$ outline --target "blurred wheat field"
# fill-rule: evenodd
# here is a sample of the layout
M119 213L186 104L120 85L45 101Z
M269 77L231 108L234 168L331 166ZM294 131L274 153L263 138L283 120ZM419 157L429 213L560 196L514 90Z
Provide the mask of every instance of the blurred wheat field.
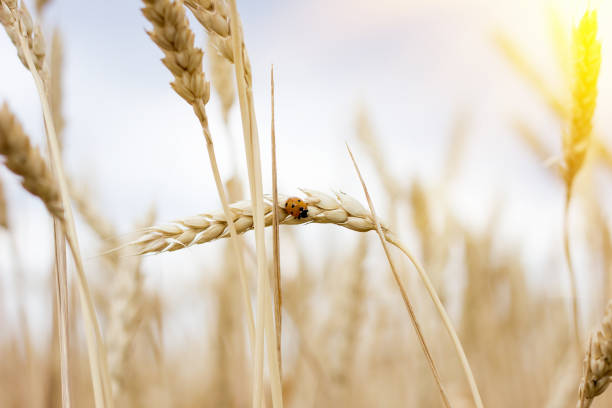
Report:
M0 38L0 377L0 407L396 407L605 407L612 403L607 387L612 375L612 241L610 226L612 151L607 114L612 93L607 48L612 8L602 2L460 2L441 0L427 4L390 0L379 3L336 1L254 3L234 0L148 0L90 5L63 0L0 0L0 22L7 33Z

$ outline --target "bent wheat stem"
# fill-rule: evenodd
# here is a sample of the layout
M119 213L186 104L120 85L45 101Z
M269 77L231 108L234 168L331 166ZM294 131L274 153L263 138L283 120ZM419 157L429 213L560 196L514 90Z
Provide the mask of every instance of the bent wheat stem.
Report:
M450 407L449 401L443 386L436 366L423 335L415 313L403 283L400 278L388 248L385 236L383 233L370 196L365 183L355 159L347 143L347 148L352 161L365 193L371 213L371 217L374 222L376 231L380 239L384 251L392 271L395 280L398 286L407 309L410 316L411 322L414 328L418 338L439 390L443 403L445 407Z

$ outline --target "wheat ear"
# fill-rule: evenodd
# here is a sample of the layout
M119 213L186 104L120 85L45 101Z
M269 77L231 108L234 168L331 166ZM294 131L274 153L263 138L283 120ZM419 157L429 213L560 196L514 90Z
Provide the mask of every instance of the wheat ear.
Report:
M593 335L586 353L584 362L583 377L579 388L580 400L578 404L579 408L588 408L591 404L594 398L603 393L607 388L612 378L612 303L611 300L607 306L605 314L601 322L599 327Z
M22 184L25 189L42 200L50 213L55 217L62 219L64 215L59 190L46 162L38 149L32 146L29 138L24 131L21 125L11 111L5 102L0 109L0 152L6 159L5 164L12 172L22 177Z

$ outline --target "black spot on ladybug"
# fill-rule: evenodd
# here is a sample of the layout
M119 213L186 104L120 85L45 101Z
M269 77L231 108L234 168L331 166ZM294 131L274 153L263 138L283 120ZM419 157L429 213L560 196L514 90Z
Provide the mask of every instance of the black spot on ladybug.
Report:
M304 201L296 197L291 197L286 200L285 207L286 211L292 216L297 219L306 218L308 215L307 205L305 205Z

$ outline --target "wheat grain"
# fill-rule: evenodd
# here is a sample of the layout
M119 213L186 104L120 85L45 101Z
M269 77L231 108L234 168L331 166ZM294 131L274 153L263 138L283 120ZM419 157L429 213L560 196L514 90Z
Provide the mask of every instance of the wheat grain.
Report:
M49 170L46 162L37 148L32 146L20 123L5 102L0 110L0 154L6 157L5 165L14 173L22 177L22 185L28 191L41 199L51 214L59 219L63 219L63 210L58 187Z
M607 388L612 377L612 301L607 304L606 312L597 330L594 334L587 350L584 363L584 372L579 391L581 401L578 404L581 408L590 406L594 398L603 393Z

